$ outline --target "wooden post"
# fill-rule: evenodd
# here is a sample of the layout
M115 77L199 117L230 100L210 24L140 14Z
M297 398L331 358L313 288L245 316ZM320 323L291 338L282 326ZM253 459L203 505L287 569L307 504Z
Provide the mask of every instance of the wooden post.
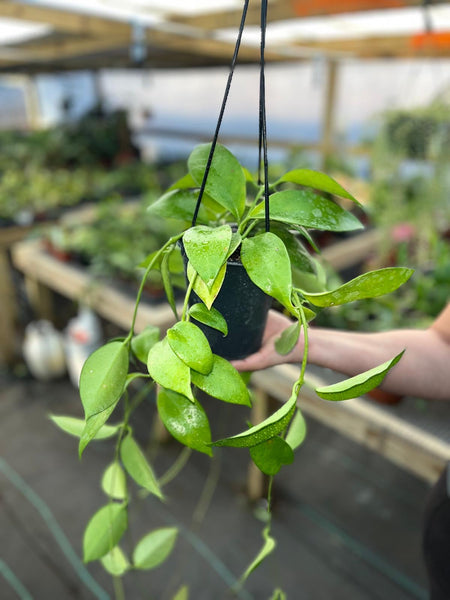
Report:
M322 137L322 147L321 168L324 169L328 157L332 154L334 147L334 126L335 110L336 88L338 65L337 61L333 59L329 59L327 62L326 73L326 78L325 99L323 116Z
M15 355L15 334L16 306L15 296L7 250L4 248L0 248L0 362L8 364L11 363Z
M45 319L53 322L54 318L53 303L53 295L50 289L35 278L28 275L25 278L25 287L28 299L33 310L37 318L41 319Z
M41 109L36 81L35 77L29 76L23 78L23 88L26 110L28 125L30 129L34 130L39 129L42 123Z

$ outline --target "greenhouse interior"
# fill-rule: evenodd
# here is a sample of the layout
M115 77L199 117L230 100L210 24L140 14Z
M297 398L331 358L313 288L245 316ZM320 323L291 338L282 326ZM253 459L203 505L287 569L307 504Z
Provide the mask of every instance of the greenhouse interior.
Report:
M7 600L450 600L450 1L425 0L1 0L0 5L0 523L0 598Z

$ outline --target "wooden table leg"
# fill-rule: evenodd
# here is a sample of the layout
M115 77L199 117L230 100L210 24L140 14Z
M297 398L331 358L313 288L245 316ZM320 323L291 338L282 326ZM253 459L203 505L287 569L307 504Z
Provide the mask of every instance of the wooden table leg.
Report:
M7 250L0 249L0 363L10 364L13 360L15 356L16 346L16 333L15 329L16 319L16 304L15 291L11 275L11 267L9 261Z
M53 294L49 288L30 276L25 276L25 287L28 299L29 302L37 318L52 321L54 317L53 304Z

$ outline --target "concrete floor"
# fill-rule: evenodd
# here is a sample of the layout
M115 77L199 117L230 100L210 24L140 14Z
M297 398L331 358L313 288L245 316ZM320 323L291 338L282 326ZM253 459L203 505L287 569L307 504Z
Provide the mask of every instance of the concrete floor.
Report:
M269 600L275 587L283 589L289 600L427 600L426 579L420 548L421 515L429 485L369 451L310 419L308 439L298 451L295 464L284 468L274 481L273 534L278 543L276 551L250 577L244 590L235 596L229 589L260 548L263 523L257 518L264 504L250 505L245 494L248 454L246 450L230 449L217 452L217 461L211 462L205 455L193 455L181 474L166 489L168 500L164 505L152 497L141 499L134 493L130 532L122 547L131 547L146 531L168 524L178 524L181 532L174 553L164 565L152 571L127 574L124 579L126 600L169 600L183 583L189 585L189 600L217 600L233 598ZM98 484L103 470L112 458L113 447L110 441L91 443L81 463L77 457L77 441L56 428L48 418L48 413L81 415L78 393L67 380L43 383L2 373L0 383L0 600L83 600L116 598L112 579L97 562L83 565L80 560L83 530L89 518L106 500ZM175 441L151 450L156 473L163 474L181 450ZM219 412L225 435L242 427L243 412L234 423L227 406L210 400L207 410ZM153 408L151 400L144 405L135 425L138 437L145 443L151 429Z

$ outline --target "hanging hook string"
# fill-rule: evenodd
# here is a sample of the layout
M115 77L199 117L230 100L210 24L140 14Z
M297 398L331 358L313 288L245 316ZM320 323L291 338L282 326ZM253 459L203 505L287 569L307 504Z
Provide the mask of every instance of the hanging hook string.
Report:
M208 158L199 193L192 221L192 226L195 226L197 220L198 214L203 196L215 149L229 93L240 46L246 18L249 0L245 0L233 56L231 63L230 70L220 111Z
M263 163L264 175L264 192L265 214L265 230L267 233L270 229L269 191L268 172L267 141L266 112L265 85L265 42L267 23L267 12L268 4L267 0L261 0L261 33L260 56L260 87L259 110L259 151L258 174L258 184L261 185L261 163Z

